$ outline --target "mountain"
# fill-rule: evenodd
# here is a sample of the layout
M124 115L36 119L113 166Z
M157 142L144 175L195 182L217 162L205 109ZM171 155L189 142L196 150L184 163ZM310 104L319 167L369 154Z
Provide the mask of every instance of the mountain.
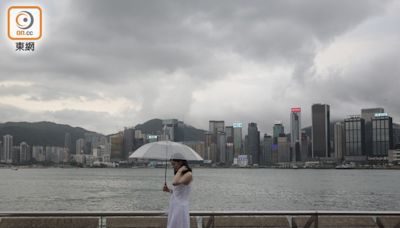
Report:
M143 133L148 134L152 134L161 135L162 133L162 120L160 119L153 119L141 124L139 124L135 126L136 131L137 130L141 130L142 132ZM204 140L204 136L205 130L197 129L189 125L185 124L182 125L184 126L177 131L183 130L182 131L184 141L202 141Z
M72 127L68 125L58 124L50 122L36 122L32 123L28 122L8 122L0 124L0 141L3 141L3 136L8 134L13 136L13 144L18 145L24 141L30 145L51 146L64 146L65 133L70 133L71 137L72 148L75 149L75 143L77 139L84 137L84 133L95 133L79 127Z

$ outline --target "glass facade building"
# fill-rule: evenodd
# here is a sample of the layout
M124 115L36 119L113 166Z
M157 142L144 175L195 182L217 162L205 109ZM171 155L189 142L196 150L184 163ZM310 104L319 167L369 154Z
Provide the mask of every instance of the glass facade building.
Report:
M345 126L345 156L361 156L366 155L365 148L365 120L360 117L350 117L350 118L344 120Z
M392 118L388 116L380 116L372 118L372 156L380 157L381 156L388 156L388 151L389 149L393 149L393 129Z

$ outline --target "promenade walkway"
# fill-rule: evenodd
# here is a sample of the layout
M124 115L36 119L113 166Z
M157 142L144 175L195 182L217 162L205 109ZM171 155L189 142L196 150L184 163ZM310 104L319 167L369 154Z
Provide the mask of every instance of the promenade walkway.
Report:
M249 228L258 227L276 227L280 228L307 227L333 228L346 227L358 228L365 227L388 228L400 228L400 211L309 211L256 211L252 212L244 211L216 212L212 211L204 212L191 211L191 228L221 227L230 228L234 228L245 227ZM142 228L147 227L151 228L166 227L166 216L164 212L156 211L148 212L144 211L138 212L0 212L0 228L108 228Z

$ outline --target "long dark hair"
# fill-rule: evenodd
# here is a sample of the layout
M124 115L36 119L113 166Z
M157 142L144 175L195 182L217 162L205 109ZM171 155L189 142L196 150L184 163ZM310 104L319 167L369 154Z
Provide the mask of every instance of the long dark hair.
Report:
M179 161L182 162L182 166L186 166L187 170L183 171L182 174L183 175L188 172L192 172L192 170L189 166L187 160L173 159L172 160L172 161L179 162ZM174 175L176 175L177 171L175 169L174 171Z

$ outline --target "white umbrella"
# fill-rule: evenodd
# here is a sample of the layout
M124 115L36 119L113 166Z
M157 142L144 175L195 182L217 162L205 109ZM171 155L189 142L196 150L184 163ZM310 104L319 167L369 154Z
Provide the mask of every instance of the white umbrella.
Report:
M142 146L132 153L129 158L152 159L161 160L169 160L173 154L178 153L182 155L184 160L191 161L201 161L204 159L191 148L181 143L174 142L170 141L156 141L158 142L149 143Z
M156 141L158 142L149 143L144 145L140 147L129 156L129 158L147 159L164 160L166 161L170 159L174 156L179 155L179 160L196 161L201 161L204 159L200 155L188 146L181 143L174 142L170 141ZM166 173L167 165L165 168L165 181L166 179Z

